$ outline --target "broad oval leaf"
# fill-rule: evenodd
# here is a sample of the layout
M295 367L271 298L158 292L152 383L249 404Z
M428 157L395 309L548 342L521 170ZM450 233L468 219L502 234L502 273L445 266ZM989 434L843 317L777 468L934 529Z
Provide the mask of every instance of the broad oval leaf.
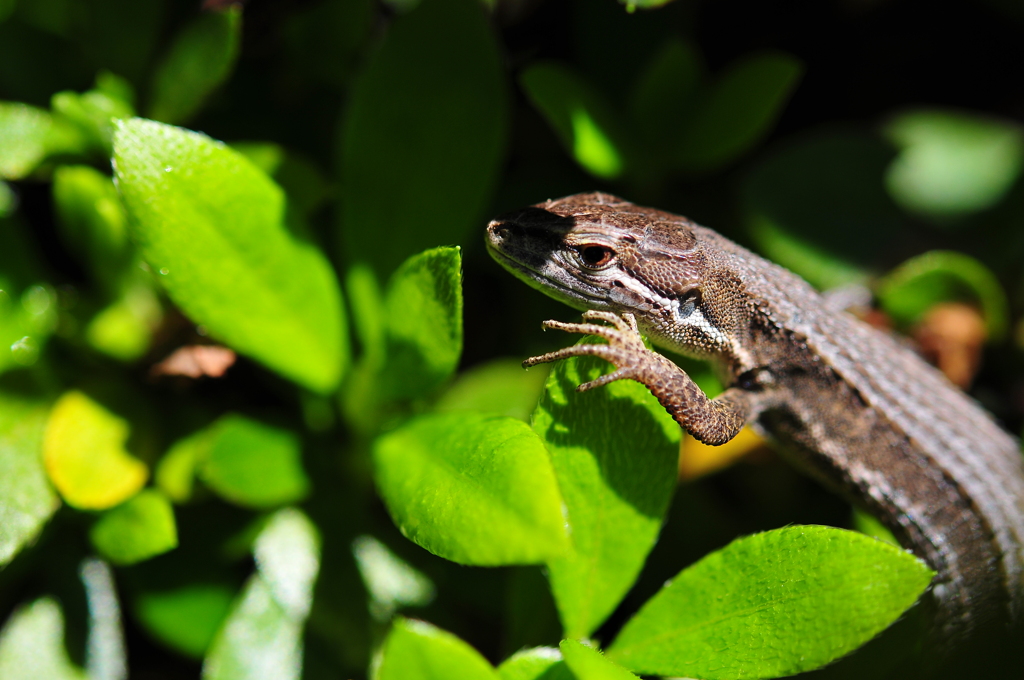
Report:
M318 392L329 393L336 387L347 359L348 349L339 286L330 264L318 249L293 237L284 227L284 196L279 187L240 154L203 135L141 119L119 123L113 148L118 185L132 218L132 229L143 255L174 302L197 323L204 325L214 337L295 381Z
M765 136L777 119L802 75L803 65L794 57L784 53L768 52L747 57L722 74L703 100L697 104L692 118L680 122L686 127L678 148L677 161L680 167L690 170L701 171L716 169L730 162Z
M482 655L465 642L450 633L423 622L398 617L384 642L376 671L373 675L374 680L498 680L498 674Z
M373 451L376 483L395 523L407 537L434 554L463 564L484 566L538 563L565 552L567 545L561 499L545 446L526 424L516 419L467 412L421 416L376 440Z
M923 216L944 220L972 213L995 205L1015 183L1024 168L1024 130L1020 125L971 113L928 109L903 112L885 125L883 132L901 151L887 170L885 178L890 195L903 207Z
M342 241L348 262L370 262L379 276L386 276L410 254L440 244L459 243L475 227L496 180L504 150L508 115L502 58L482 6L473 0L450 0L446 2L423 2L409 13L395 19L379 49L372 55L353 87L341 133L340 164L341 171Z
M242 8L237 3L222 11L208 11L188 25L178 36L156 71L151 105L148 113L154 119L172 123L182 123L198 111L209 94L230 75L238 56L241 30Z
M854 532L819 526L792 526L739 539L686 569L661 590L627 623L607 654L634 672L708 679L772 678L815 669L857 648L893 623L925 591L934 573L918 559L900 548Z
M52 124L52 118L48 112L25 104L12 102L0 102L0 178L9 179L19 179L31 173L35 168L48 154L47 140Z
M497 670L501 680L575 680L574 676L566 667L559 649L550 647L535 647L518 651L501 663Z
M587 637L605 620L632 586L658 536L676 481L680 428L642 384L620 380L600 389L577 393L575 387L606 372L610 364L593 358L572 359L557 363L549 378L546 389L533 418L533 427L547 445L567 509L573 547L567 555L547 562L553 593L567 636Z
M81 392L71 391L63 395L55 404L50 414L43 442L43 456L49 478L68 504L79 509L102 510L118 505L134 495L142 488L148 476L148 470L145 464L129 454L124 448L129 432L129 425Z
M202 658L229 612L234 595L233 590L224 585L196 583L165 591L139 593L134 597L135 617L151 635L178 652L193 658Z
M171 550L178 545L176 524L170 502L158 490L144 490L126 502L104 513L90 531L91 542L101 554L113 563L120 565L134 564Z
M0 393L0 568L10 561L24 546L32 541L59 506L60 502L47 480L43 462L43 437L47 416L47 409L43 404L6 393Z
M0 676L6 680L87 680L89 675L70 661L64 643L64 618L59 605L51 598L43 598L15 611L0 632Z

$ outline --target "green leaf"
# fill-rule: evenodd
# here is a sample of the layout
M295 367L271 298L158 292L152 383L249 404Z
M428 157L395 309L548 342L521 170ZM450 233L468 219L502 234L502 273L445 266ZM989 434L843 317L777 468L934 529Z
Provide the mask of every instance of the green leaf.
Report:
M63 116L55 116L44 110L21 103L0 101L0 179L21 179L29 175L49 156L61 154L78 154L88 150L89 140L74 123Z
M556 62L538 62L526 68L520 76L520 83L534 107L545 117L568 152L584 170L601 179L615 179L621 177L627 170L631 160L632 151L622 125L616 118L612 109L580 75L568 67Z
M94 279L105 285L108 291L115 292L132 260L132 251L128 239L128 219L111 178L88 166L65 165L56 169L53 176L53 197L62 233L69 251L78 256L81 263L90 268Z
M294 433L235 414L229 414L222 417L199 435L193 435L188 441L196 446L193 454L198 462L197 471L202 481L223 498L241 506L253 508L269 508L301 500L308 494L309 481L302 467L300 441Z
M11 271L5 268L0 274L0 372L11 368L33 366L39 359L48 338L56 328L58 319L56 292L50 285L30 285L19 296L16 290L2 275ZM0 224L0 232L4 226L14 227ZM23 253L11 253L16 257ZM8 244L0 243L0 248Z
M72 664L64 647L64 619L59 605L51 599L43 598L15 611L0 633L0 676L6 680L88 680L88 676L84 671Z
M679 146L684 129L684 112L690 108L694 97L703 77L703 64L696 47L677 38L668 41L650 60L638 78L629 101L633 125L644 136L649 148L667 153L674 152Z
M579 680L637 680L637 676L607 658L598 650L576 640L567 639L561 641L559 646L566 663Z
M504 150L508 116L503 59L483 8L474 0L425 1L414 10L395 19L379 49L372 54L352 88L346 115L342 125L340 154L342 237L345 258L350 262L368 261L380 277L386 276L409 255L437 245L459 243L476 230L500 170Z
M315 246L294 239L284 227L284 196L267 176L235 152L203 135L136 118L121 124L115 138L115 164L119 187L132 219L132 230L143 254L174 302L197 323L203 324L214 337L310 389L327 394L335 388L349 356L339 288L329 263Z
M376 680L498 680L498 674L482 655L459 638L428 623L397 617L383 645L378 666L372 676Z
M0 218L13 214L18 205L18 198L11 187L9 183L0 180Z
M901 549L855 532L816 526L793 526L739 539L681 572L628 622L608 652L608 656L638 673L711 679L780 677L818 668L864 644L896 620L926 590L934 573L915 557Z
M989 340L997 342L1006 336L1009 323L1009 305L1006 294L995 275L982 263L967 255L953 251L931 251L910 259L898 267L879 282L877 292L882 309L903 327L908 327L918 322L930 308L941 302L958 301L979 304L984 317Z
M174 43L158 67L155 75L149 117L169 123L183 123L196 113L211 93L230 75L238 56L241 31L242 5L234 4L222 11L208 11L188 25L176 38Z
M443 247L429 250L409 258L391 277L385 297L385 351L387 359L379 377L381 393L390 398L409 398L422 396L436 388L455 372L462 350L463 310L461 266L461 252L459 247Z
M115 564L124 565L137 563L173 549L178 546L177 531L172 508L166 497L156 490L143 490L125 503L105 512L91 529L90 536L92 543L99 553Z
M7 393L0 393L0 567L8 563L23 547L32 542L61 503L47 481L42 459L43 435L47 417L47 407L34 401Z
M707 171L717 169L731 162L763 138L775 123L802 75L803 66L794 56L778 52L766 52L747 57L735 64L719 77L713 87L699 103L689 119L681 122L684 127L677 158L680 167L696 171Z
M900 114L886 124L882 133L901 150L885 174L886 186L894 200L908 210L941 222L991 207L1000 201L1014 184L1024 168L1024 130L1019 125L977 114L933 109L919 109Z
M353 543L352 549L359 572L370 598L370 613L378 621L385 622L389 620L394 612L401 607L410 606L425 606L433 600L436 590L430 579L394 554L381 542L370 536L358 536Z
M895 240L903 231L900 213L886 193L882 181L884 171L892 157L891 149L874 137L854 132L827 130L807 135L780 148L757 163L743 181L742 198L750 235L763 255L800 275L813 285L823 289L854 283L865 283L873 269L878 269L897 244Z
M556 363L533 418L533 427L547 445L568 513L573 549L565 556L547 562L553 593L567 636L584 637L593 632L615 608L633 584L655 542L675 486L681 430L644 386L631 381L618 381L599 389L577 394L575 387L608 371L609 363L591 358L574 359Z
M159 325L162 315L161 306L152 288L145 282L136 279L126 284L126 289L120 298L99 312L89 323L85 331L85 337L90 346L97 350L122 361L133 361L142 357L150 347L153 332Z
M436 555L467 565L498 565L539 563L565 551L567 545L561 499L545 446L523 421L468 412L420 416L376 440L373 450L376 483L395 523L408 538Z
M528 421L544 388L548 373L544 369L524 370L519 359L509 359L501 358L476 366L461 374L457 379L441 396L433 408L438 412L459 411L475 411L507 416Z
M128 102L101 90L95 89L81 94L69 91L56 93L51 99L51 109L76 128L88 149L104 156L110 156L114 128L113 119L129 118L136 113Z
M125 420L116 416L81 392L69 390L55 403L49 417L43 442L43 458L49 478L68 504L79 509L100 510L116 506L135 495L143 486L148 476L148 470L145 464L129 454L123 447L129 436L129 425Z
M520 650L504 661L497 669L501 680L576 680L576 678L563 661L561 653L558 649L550 647L537 647L529 649Z
M272 516L256 541L255 554L258 571L248 582L210 648L204 663L203 678L207 680L298 680L302 670L302 632L312 599L312 589L320 566L320 547L316 529L299 510L287 508Z
M135 616L144 625L148 632L173 649L193 658L202 658L229 612L234 595L233 591L226 586L211 584L194 584L167 591L141 593L135 597Z

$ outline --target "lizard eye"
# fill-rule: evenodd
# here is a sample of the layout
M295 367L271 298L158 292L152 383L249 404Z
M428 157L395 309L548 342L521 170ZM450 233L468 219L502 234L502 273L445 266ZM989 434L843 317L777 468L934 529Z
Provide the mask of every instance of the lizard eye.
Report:
M615 252L610 248L606 246L593 244L580 247L577 251L584 266L591 269L600 269L610 264L615 256Z

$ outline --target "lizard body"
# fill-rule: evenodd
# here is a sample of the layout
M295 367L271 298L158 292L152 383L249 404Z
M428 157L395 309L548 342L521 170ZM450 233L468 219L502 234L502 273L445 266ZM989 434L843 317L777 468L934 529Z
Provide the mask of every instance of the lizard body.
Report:
M609 360L617 370L579 388L590 389L621 378L643 382L683 428L705 443L722 444L750 422L774 439L799 465L877 516L899 539L938 572L932 587L940 636L949 639L968 635L988 621L1014 621L1024 604L1024 466L1016 441L944 376L889 336L830 306L811 286L789 271L680 216L636 205L598 192L549 201L494 220L488 225L487 244L496 260L525 282L581 310L589 324L544 323L546 327L602 336L609 344L578 345L527 360L525 366L579 355L595 355ZM728 389L710 400L680 367L644 347L637 330L646 333L655 345L714 362Z

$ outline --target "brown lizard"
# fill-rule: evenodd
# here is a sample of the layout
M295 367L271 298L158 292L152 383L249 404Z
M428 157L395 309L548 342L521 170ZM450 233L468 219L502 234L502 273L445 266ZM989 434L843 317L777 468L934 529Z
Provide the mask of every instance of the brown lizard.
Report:
M611 362L616 370L578 388L582 391L627 378L643 383L683 428L704 443L726 443L748 422L767 434L802 467L878 517L908 547L937 571L931 593L937 608L936 629L944 640L965 636L988 621L1015 621L1024 603L1024 466L1017 442L939 372L889 336L832 307L811 286L797 276L684 217L635 205L608 194L590 193L549 201L496 219L487 226L487 245L494 259L526 283L584 312L584 324L545 321L544 327L603 337L608 344L581 344L525 360L525 366L590 354ZM641 331L657 346L714 362L724 380L725 392L710 400L684 371L664 357L644 347Z

